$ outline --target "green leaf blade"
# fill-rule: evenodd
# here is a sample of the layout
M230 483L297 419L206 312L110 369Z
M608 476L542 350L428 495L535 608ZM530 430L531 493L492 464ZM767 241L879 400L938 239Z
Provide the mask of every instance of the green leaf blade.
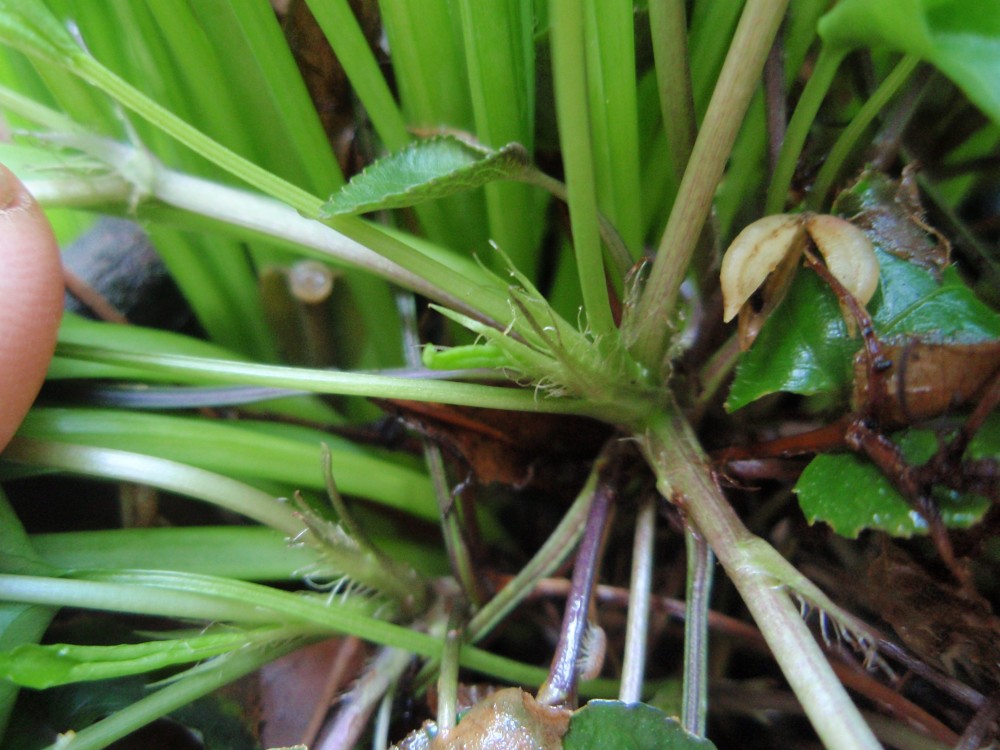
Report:
M800 506L809 523L826 522L839 535L855 539L863 530L879 530L896 537L908 537L928 534L928 524L873 464L854 454L819 455L805 469L794 489L798 496ZM978 522L992 505L987 499L973 494L963 494L936 487L933 498L941 513L942 520L948 528L968 528ZM927 430L909 430L899 435L899 445L908 462L917 465L929 459L937 449L938 439L934 432ZM1000 458L1000 417L992 416L973 440L967 455L973 459Z
M870 47L884 47L916 55L932 63L962 89L969 98L996 122L1000 122L1000 90L996 85L1000 72L1000 4L995 0L968 2L960 0L886 0L880 3L866 0L843 0L820 20L819 32L825 43L843 48Z
M672 750L715 750L715 745L710 741L688 733L676 720L655 707L645 704L628 704L617 701L594 700L573 714L568 731L563 740L563 750Z
M529 163L526 151L516 142L495 150L472 144L453 136L440 136L419 141L372 164L326 202L321 209L320 218L331 218L335 216L406 207L471 190L495 181L516 179Z

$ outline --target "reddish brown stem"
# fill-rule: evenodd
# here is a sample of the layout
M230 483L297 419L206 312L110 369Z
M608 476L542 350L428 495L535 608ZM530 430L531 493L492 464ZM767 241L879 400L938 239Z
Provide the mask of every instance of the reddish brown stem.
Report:
M537 698L543 705L562 705L572 700L575 694L578 675L578 662L582 644L588 625L588 612L600 559L600 553L612 503L617 495L617 490L612 483L601 481L598 486L589 513L583 538L575 561L571 589L567 600L560 637L547 680L540 689Z

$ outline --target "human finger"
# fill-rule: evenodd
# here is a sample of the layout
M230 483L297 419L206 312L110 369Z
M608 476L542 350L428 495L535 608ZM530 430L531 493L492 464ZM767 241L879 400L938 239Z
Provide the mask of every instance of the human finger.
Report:
M0 164L0 451L5 447L25 416L40 388L53 353L62 310L64 289L59 250L50 226L41 208L20 181L5 167Z

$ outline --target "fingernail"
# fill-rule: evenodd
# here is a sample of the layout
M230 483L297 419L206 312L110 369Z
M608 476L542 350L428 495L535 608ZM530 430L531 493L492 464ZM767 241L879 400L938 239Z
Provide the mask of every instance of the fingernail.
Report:
M16 201L19 191L18 182L16 178L4 165L0 164L0 210L8 208Z

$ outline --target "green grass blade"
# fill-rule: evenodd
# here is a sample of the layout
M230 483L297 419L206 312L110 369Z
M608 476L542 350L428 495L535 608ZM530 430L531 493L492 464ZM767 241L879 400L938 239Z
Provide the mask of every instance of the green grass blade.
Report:
M408 127L427 133L445 129L473 132L475 123L468 85L458 0L422 0L419 4L406 0L380 0L379 5L385 34L392 53L391 61L403 111ZM432 239L449 247L484 252L488 246L488 218L482 193L454 197L422 208L419 213L424 228Z
M460 0L465 58L469 76L468 89L470 93L477 137L483 143L496 149L512 142L523 144L530 158L534 150L535 82L532 4L531 0L506 0L484 3L473 0ZM491 239L498 244L514 265L534 280L536 274L536 251L544 225L543 212L547 202L545 196L524 185L495 184L486 186L485 193Z
M616 0L587 6L585 17L587 45L587 78L598 206L616 227L634 259L639 257L642 248L641 217L642 202L639 177L638 115L635 49L634 9L631 0Z
M229 477L240 477L250 481L278 482L288 487L290 492L296 489L324 489L319 447L323 441L331 447L332 468L338 484L345 494L364 497L431 520L437 519L436 507L428 477L413 468L353 445L347 441L310 428L245 421L232 422L104 409L52 409L36 408L28 415L19 432L22 437L139 453L199 468ZM268 505L278 502L270 497Z
M552 55L561 150L563 154L573 239L588 326L596 336L606 336L615 328L609 304L597 214L596 176L592 156L592 137L588 104L584 20L580 15L578 5L570 0L556 0L552 5Z
M50 441L16 437L5 451L4 460L12 463L60 470L107 479L144 484L204 501L235 512L291 535L299 533L305 527L289 507L270 494L237 480L176 462L131 452Z
M96 531L80 531L32 535L31 541L39 557L51 566L62 570L132 568L171 570L247 580L274 581L301 578L302 572L317 561L315 551L307 547L290 545L288 535L272 528L256 526L218 526L210 527L133 528Z
M403 148L410 140L405 121L357 20L347 0L306 0L307 4L342 65L378 135L388 149L393 151Z

